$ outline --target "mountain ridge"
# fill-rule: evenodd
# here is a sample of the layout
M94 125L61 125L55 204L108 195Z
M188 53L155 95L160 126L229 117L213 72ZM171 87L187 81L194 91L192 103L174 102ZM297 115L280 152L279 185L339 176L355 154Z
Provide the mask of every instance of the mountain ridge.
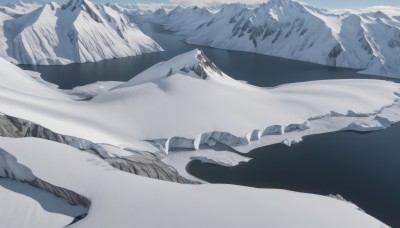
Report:
M72 63L93 62L106 59L133 56L156 51L162 51L162 49L157 43L140 31L140 29L123 14L105 5L99 5L87 0L70 0L68 3L61 6L54 2L46 4L33 11L18 17L10 18L4 20L4 31L3 38L7 43L2 52L6 52L8 56L3 56L15 63L24 64L55 65L62 65Z
M165 15L159 15L155 14L142 16L144 20L161 24L167 29L183 36L183 40L188 43L224 49L251 52L333 66L359 69L362 73L400 78L400 59L395 57L400 53L400 29L399 12L375 8L368 10L351 11L322 9L291 0L275 0L261 4L254 8L245 7L239 4L223 5L217 13L199 13L199 7L178 7ZM134 16L139 19L141 16Z

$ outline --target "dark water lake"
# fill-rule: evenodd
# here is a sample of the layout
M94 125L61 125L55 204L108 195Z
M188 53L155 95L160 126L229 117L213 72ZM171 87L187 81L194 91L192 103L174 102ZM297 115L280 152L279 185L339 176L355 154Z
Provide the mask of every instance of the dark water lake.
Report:
M400 123L385 130L363 134L352 132L338 132L305 137L303 142L291 147L278 144L256 149L245 155L253 158L250 162L241 164L235 167L228 168L216 165L202 163L198 161L191 162L187 168L188 172L197 177L212 183L222 183L233 184L263 188L277 188L323 195L340 194L346 199L352 201L369 214L393 227L400 227L400 139Z
M222 71L236 79L247 81L251 84L266 87L274 86L286 83L299 82L313 80L333 79L356 78L377 78L372 76L357 74L355 69L351 69L337 68L299 61L291 60L251 53L223 50L203 46L187 44L181 41L182 38L162 29L160 25L145 23L140 26L142 30L156 41L164 48L164 52L151 53L133 57L106 60L94 63L76 64L72 64L64 66L46 66L20 65L23 69L41 72L43 78L48 81L57 84L60 88L67 89L100 81L126 81L146 69L161 61L165 61L175 56L192 50L199 47Z
M229 168L198 162L191 162L187 168L191 174L212 183L228 183L263 188L278 188L325 195L331 194L340 194L345 198L353 202L373 216L393 227L400 227L400 142L397 138L400 134L400 124L386 130L365 134L361 134L350 132L340 132L306 137L304 141L297 145L290 147L279 145L274 145L256 149L247 155L254 159L248 163L242 164L236 167ZM146 23L141 25L141 29L159 43L167 51L157 53L145 54L141 56L107 60L95 63L75 64L64 66L41 66L21 65L22 68L41 72L44 79L66 89L99 81L126 81L147 68L161 61L167 60L179 54L198 48L204 51L206 55L226 73L236 79L247 81L251 84L266 87L289 83L313 80L358 78L380 78L366 75L357 74L356 70L323 66L316 64L236 51L230 51L183 43L180 37L163 30L161 26Z

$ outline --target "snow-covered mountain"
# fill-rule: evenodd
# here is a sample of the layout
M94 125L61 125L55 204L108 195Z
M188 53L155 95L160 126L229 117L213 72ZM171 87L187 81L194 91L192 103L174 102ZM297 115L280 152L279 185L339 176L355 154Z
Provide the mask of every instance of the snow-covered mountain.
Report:
M252 52L281 57L312 62L327 65L360 69L363 73L395 77L400 77L400 22L400 11L387 8L373 8L358 11L342 10L331 10L321 9L290 0L270 0L269 2L262 4L255 8L248 8L238 4L225 5L218 13L211 13L207 9L178 7L165 16L153 15L151 21L163 23L166 29L174 31L183 36L186 42L226 49Z
M61 6L53 2L45 5L29 13L23 15L13 16L8 14L0 15L1 22L0 29L1 50L2 56L5 52L8 58L18 63L27 64L39 64L43 65L54 64L67 64L75 62L91 62L106 59L138 55L150 52L161 51L162 49L156 42L141 32L139 28L133 23L123 14L114 8L104 5L99 5L87 0L71 0L66 4Z

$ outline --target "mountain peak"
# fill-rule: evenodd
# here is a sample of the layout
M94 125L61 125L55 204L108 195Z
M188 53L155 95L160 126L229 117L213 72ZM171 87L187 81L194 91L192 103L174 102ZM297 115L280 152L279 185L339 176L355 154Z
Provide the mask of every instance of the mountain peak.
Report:
M207 72L210 71L216 73L221 76L223 75L222 71L204 54L204 52L198 49L195 49L196 52L195 57L197 64L194 65L194 72L200 77L204 79L211 77L213 77Z
M266 3L261 4L270 8L277 8L281 7L283 8L293 6L303 6L303 4L299 2L291 0L270 0Z
M186 73L193 72L199 78L204 80L209 79L215 78L215 76L222 76L223 72L206 56L202 50L198 49L195 49L191 51L180 55L167 62L172 62L171 66L173 65L172 71L177 73L182 72Z
M93 4L95 4L92 1L88 0L68 0L70 1L66 4L63 4L62 7L63 10L68 9L72 10L70 11L76 11L74 10L82 6L83 5L87 5L88 3L89 2Z
M266 3L269 5L274 6L284 6L290 1L284 0L270 0Z
M165 79L171 76L176 74L185 75L198 79L207 80L214 80L223 79L226 77L222 71L199 49L195 49L188 52L177 56L167 61L159 63L137 75L127 82L120 85L114 89L124 88L146 83L155 82Z
M62 5L62 10L69 10L72 12L73 12L78 9L81 9L85 11L89 14L92 19L99 23L103 23L102 19L96 11L98 11L94 8L99 8L96 4L89 0L70 0L66 5Z

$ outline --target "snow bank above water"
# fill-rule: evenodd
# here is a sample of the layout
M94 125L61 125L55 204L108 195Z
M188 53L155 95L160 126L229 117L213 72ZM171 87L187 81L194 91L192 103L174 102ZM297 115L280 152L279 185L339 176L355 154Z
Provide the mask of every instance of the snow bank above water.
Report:
M252 227L308 227L313 228L328 227L352 227L379 228L387 226L358 209L355 205L328 197L280 190L264 189L258 189L227 185L183 185L149 179L115 170L104 161L94 156L65 145L33 138L16 139L0 138L0 145L10 156L14 156L20 164L28 167L35 176L55 185L74 191L91 199L92 204L88 216L84 219L72 225L71 227L123 227L127 226L146 227L247 227L250 223Z

